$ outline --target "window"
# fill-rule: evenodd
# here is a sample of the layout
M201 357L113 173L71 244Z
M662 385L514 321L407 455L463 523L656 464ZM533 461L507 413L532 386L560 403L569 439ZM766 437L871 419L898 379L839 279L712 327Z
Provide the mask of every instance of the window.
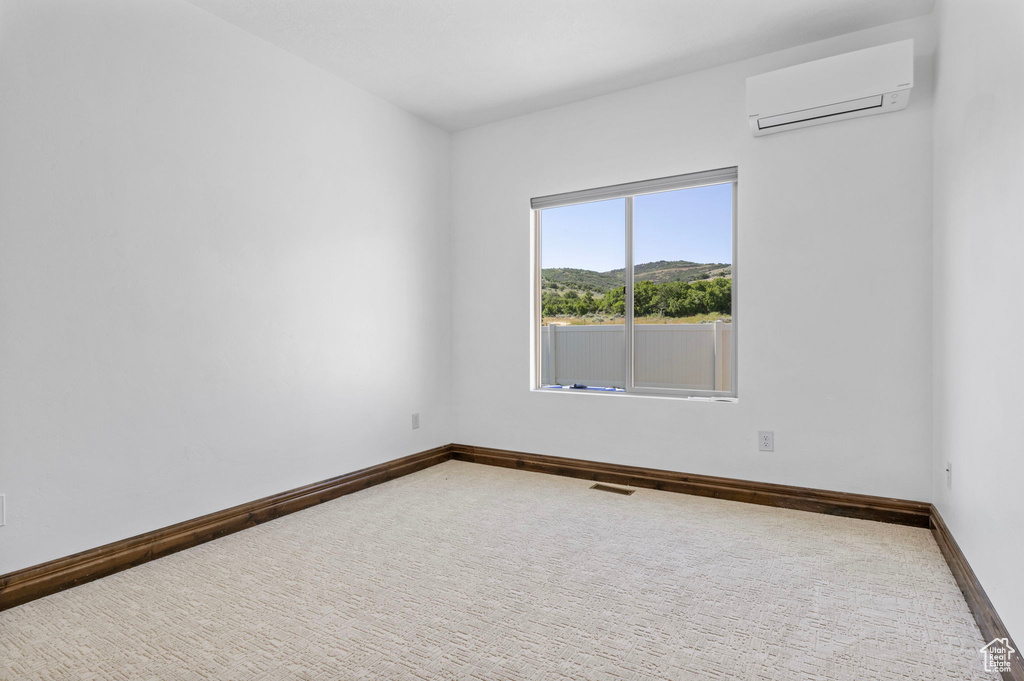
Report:
M730 168L536 198L532 200L535 231L535 387L539 389L733 398L736 394L735 248L737 168Z

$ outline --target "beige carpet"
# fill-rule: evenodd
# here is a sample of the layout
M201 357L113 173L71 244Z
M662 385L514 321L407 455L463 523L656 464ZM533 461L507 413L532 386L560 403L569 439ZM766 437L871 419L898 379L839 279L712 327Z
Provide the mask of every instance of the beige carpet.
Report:
M0 678L7 680L271 680L444 679L503 680L743 679L956 680L997 678L980 671L980 635L934 542L926 530L644 490L627 497L588 489L589 482L452 461L0 614Z

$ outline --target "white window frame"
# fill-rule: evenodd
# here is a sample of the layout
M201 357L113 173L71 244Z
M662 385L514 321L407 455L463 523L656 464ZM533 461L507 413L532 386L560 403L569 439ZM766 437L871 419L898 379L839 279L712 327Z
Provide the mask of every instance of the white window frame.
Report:
M714 398L732 402L738 397L738 330L737 315L732 315L731 389L722 391L675 388L636 387L634 377L634 317L633 202L634 197L647 194L721 184L732 184L732 309L735 314L738 297L737 277L738 167L720 169L544 196L531 199L534 250L533 275L533 308L532 312L533 334L533 389L547 392L622 395L622 392L577 390L561 388L543 388L541 379L542 271L542 210L569 205L623 198L626 205L625 228L625 338L626 367L625 394L665 396L688 398Z

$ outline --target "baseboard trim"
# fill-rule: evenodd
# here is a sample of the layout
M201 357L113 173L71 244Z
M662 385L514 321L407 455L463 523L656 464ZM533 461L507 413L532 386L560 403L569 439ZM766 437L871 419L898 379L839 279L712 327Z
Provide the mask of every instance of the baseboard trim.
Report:
M99 547L0 576L0 610L7 609L129 568L274 519L432 466L450 459L450 447L446 445L240 505Z
M558 457L458 444L452 444L451 450L452 459L625 485L819 513L928 528L930 524L930 503L734 479Z
M936 509L929 503L692 474L458 444L451 444L451 458L462 461L618 484L826 514L906 525L930 529L976 621L985 641L1001 638L1009 639L1011 647L1019 651L968 562ZM1012 671L1002 673L1004 681L1024 681L1024 659L1019 652L1012 657Z
M1010 646L1019 652L1011 656L1011 671L1002 673L1003 681L1024 681L1024 658L1021 650L1013 641L991 601L938 511L933 505L931 512L931 527L933 535L965 599L969 608L977 623L983 639L987 642L999 638L1009 639Z
M332 478L4 575L0 575L0 610L7 609L129 568L256 525L453 459L488 465L783 508L906 525L930 529L986 641L1007 637L1018 651L994 607L937 510L929 503L677 472L459 444L449 444ZM1013 657L1013 670L1002 674L1005 681L1024 681L1024 667L1020 653Z

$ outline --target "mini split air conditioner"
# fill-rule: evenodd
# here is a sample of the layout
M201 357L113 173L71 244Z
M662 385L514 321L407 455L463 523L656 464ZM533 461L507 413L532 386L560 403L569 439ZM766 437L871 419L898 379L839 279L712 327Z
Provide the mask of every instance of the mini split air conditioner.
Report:
M852 118L901 110L907 106L913 82L913 39L839 55L747 78L746 84L748 118L754 137Z

